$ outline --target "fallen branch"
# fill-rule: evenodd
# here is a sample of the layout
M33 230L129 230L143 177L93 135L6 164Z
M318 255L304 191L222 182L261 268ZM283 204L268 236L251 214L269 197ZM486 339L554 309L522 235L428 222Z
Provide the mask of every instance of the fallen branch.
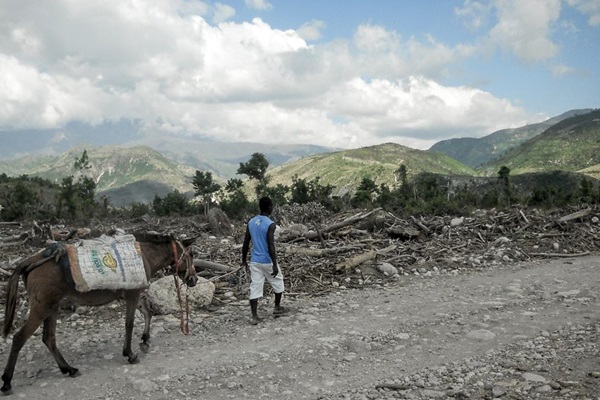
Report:
M336 247L332 248L320 249L309 248L292 246L285 247L284 250L285 255L304 255L314 257L321 257L345 252L355 250L361 246L352 245L350 246Z
M519 210L519 213L521 217L522 217L526 224L529 224L529 221L525 215L522 210Z
M562 257L564 258L585 256L590 254L590 252L588 251L583 251L585 252L577 253L533 253L529 254L532 256L547 257Z
M194 259L194 267L196 268L200 268L209 269L214 271L225 272L232 272L237 270L238 268L226 265L208 261Z
M28 237L21 241L15 242L0 243L0 247L9 247L18 246L22 246L26 244L29 238Z
M28 233L21 233L23 234L8 236L4 237L0 237L0 242L5 243L13 242L22 241L28 238L29 237Z
M329 233L335 231L344 227L358 222L381 210L381 208L377 208L365 213L360 213L338 223L333 224L325 227L321 229L320 234ZM310 231L303 235L307 240L313 240L319 238L319 232Z
M377 256L377 251L375 250L368 251L370 252L360 254L350 259L345 262L340 263L336 266L336 270L340 270L353 268L367 261L375 259Z
M0 226L21 226L21 223L19 222L10 222L2 221L4 222L0 222Z
M430 230L429 228L419 221L413 216L411 216L412 219L414 223L418 226L424 231L426 232L430 232Z
M559 219L558 218L558 222L566 222L575 219L583 217L591 213L591 209L588 208L577 212L572 213L568 215L564 216Z

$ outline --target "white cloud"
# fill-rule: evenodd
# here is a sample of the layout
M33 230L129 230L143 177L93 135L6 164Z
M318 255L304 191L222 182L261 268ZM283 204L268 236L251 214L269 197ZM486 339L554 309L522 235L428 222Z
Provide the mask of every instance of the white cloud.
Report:
M213 22L217 24L226 21L235 16L235 9L228 5L221 3L215 3L214 7L214 11Z
M487 24L491 10L491 4L482 2L481 1L465 0L463 7L455 7L454 11L456 15L464 19L467 26L473 30L478 30Z
M600 0L567 0L567 2L570 6L574 7L582 13L589 16L589 24L593 26L600 26Z
M266 0L244 0L245 4L248 8L262 10L272 9L272 5Z
M352 120L366 132L382 139L393 137L407 137L416 140L438 140L441 132L447 136L477 136L516 124L527 124L527 115L519 108L512 105L506 100L496 98L489 93L469 87L447 87L422 77L413 76L400 81L376 80L368 82L358 78L328 93L326 104L330 112Z
M360 25L354 35L353 43L358 51L356 58L362 75L375 76L391 79L401 76L414 75L422 75L439 78L445 74L447 66L468 57L476 51L475 45L459 45L451 47L437 41L432 37L428 37L426 43L412 38L403 40L397 32L387 30L381 26L371 25Z
M526 62L534 62L548 59L554 57L558 52L558 47L552 40L550 35L552 24L558 20L560 13L561 0L495 0L498 22L492 29L490 33L490 42L512 53L518 58Z
M302 38L307 41L314 41L320 39L322 36L322 31L326 26L325 21L316 20L312 20L304 24L296 30L297 34Z
M309 45L306 40L316 40L324 24L319 21L311 21L296 31L275 29L260 19L242 23L226 22L235 10L218 4L212 8L201 2L162 0L142 3L136 0L89 0L85 2L54 0L50 3L31 0L3 0L0 9L0 41L0 128L37 128L58 127L72 120L98 123L105 119L133 118L143 120L147 127L167 126L170 131L202 134L221 140L312 143L338 147L352 147L392 141L418 148L427 148L436 141L453 136L480 136L501 128L530 122L523 110L487 92L464 86L444 86L434 80L445 75L447 67L473 54L474 46L467 44L449 46L431 37L422 42L376 25L361 25L352 39ZM544 33L553 14L549 13L537 31ZM536 34L526 31L518 39L535 38ZM221 23L214 25L206 20L212 15ZM252 7L267 7L269 3L255 2ZM504 4L518 16L521 11ZM506 10L502 21L513 15Z
M59 75L50 75L40 72L33 67L21 64L18 60L13 57L0 54L0 110L0 129L13 128L52 128L63 125L74 119L82 117L91 123L100 123L104 117L110 118L105 107L110 101L109 97L86 79L74 79Z
M576 73L575 69L569 66L562 64L555 64L557 65L553 65L551 69L553 76L559 77Z

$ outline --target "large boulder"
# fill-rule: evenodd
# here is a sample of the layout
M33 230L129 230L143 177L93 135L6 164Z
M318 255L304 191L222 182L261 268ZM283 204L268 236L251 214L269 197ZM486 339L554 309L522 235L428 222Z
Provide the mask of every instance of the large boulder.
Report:
M146 290L146 298L149 306L153 313L159 315L164 315L179 312L180 308L175 282L173 276L167 276L151 283L150 287ZM214 283L198 276L198 282L196 286L192 287L188 287L180 279L179 281L182 305L185 308L186 295L191 310L203 307L211 303L214 295L215 287Z

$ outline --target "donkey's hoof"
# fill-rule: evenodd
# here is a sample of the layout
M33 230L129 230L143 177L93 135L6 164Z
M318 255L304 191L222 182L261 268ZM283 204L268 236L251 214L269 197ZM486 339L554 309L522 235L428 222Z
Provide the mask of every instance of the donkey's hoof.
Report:
M140 342L140 350L144 353L148 353L150 347L151 346L147 343L142 342L141 344Z
M138 354L134 354L128 357L128 362L131 364L135 364L139 363L139 361Z
M64 374L68 374L71 377L75 377L80 375L78 370L79 369L68 366L70 367L60 368L62 373Z
M12 391L12 387L10 383L6 383L6 381L3 386L0 389L3 395L9 395L13 393Z

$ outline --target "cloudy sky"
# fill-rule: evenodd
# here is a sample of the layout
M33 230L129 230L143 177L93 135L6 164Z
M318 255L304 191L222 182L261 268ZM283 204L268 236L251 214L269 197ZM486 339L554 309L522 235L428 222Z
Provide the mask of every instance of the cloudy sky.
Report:
M481 137L499 129L537 122L575 108L596 108L600 106L600 0L223 0L219 2L191 0L4 0L0 1L0 141L4 131L25 128L58 128L73 120L94 124L126 118L140 120L149 129L163 129L181 135L199 135L221 141L247 141L267 143L308 143L345 148L393 142L424 150L440 140L456 137Z

